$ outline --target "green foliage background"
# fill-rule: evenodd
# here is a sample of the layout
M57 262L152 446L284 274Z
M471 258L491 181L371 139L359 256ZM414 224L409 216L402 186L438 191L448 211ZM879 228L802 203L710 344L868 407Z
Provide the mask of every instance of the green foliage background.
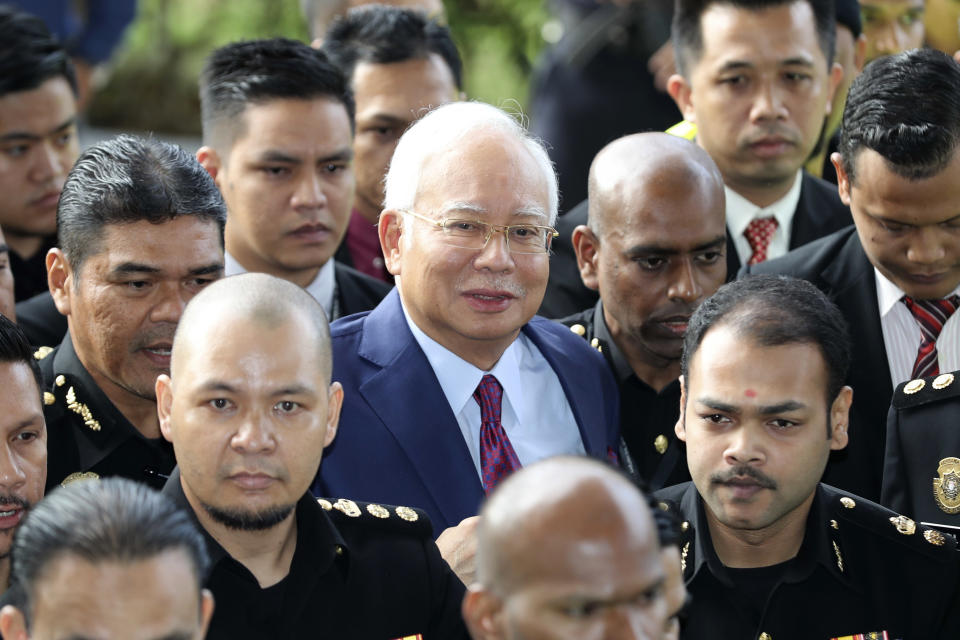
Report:
M297 0L140 0L137 20L128 28L123 46L115 54L109 79L94 97L89 114L91 124L113 128L183 134L198 134L200 129L196 79L205 57L213 49L234 40L278 36L307 40L307 31ZM522 106L526 104L531 68L544 43L539 33L549 15L540 0L445 0L448 20L464 59L467 96L499 105L513 99Z

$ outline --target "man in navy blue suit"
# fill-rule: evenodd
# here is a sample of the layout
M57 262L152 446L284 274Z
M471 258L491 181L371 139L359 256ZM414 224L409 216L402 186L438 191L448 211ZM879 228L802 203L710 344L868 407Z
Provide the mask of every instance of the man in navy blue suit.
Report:
M379 219L379 234L387 266L398 286L373 311L346 318L333 324L334 377L345 390L340 437L328 448L315 491L319 495L348 495L361 500L416 506L430 514L442 553L467 584L472 580L474 517L485 494L512 469L557 454L585 454L612 460L618 439L618 401L615 383L600 354L563 326L534 316L545 292L558 198L555 175L544 148L504 111L479 103L454 103L436 109L411 127L399 141L386 178L385 207Z

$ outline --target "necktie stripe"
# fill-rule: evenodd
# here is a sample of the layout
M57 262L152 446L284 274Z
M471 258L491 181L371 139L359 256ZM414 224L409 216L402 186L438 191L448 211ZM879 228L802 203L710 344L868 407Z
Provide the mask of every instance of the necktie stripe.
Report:
M914 317L921 332L921 340L912 373L913 378L933 376L939 374L939 366L936 342L946 322L960 305L960 296L953 296L949 298L940 300L916 300L904 295L903 301Z

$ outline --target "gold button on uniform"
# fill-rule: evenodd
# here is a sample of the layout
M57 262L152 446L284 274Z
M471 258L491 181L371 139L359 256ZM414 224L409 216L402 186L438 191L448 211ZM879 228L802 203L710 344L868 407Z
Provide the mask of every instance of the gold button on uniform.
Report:
M845 508L852 509L854 508L856 504L854 500L848 497L842 497L840 500L841 503Z
M59 387L63 386L65 383L65 377L62 375L58 375L55 379L55 384L58 388Z
M48 406L54 404L56 400L55 395L49 392L43 392L43 403Z
M760 640L772 640L772 636L769 634L765 632L764 632L760 634L759 639Z
M946 388L954 382L954 375L950 373L946 373L938 376L932 383L932 388L939 390Z
M661 434L656 437L654 442L654 446L657 452L661 455L665 453L668 447L668 440L665 435Z
M586 331L584 326L580 324L571 325L570 330L577 335L580 336L584 336Z
M925 381L921 379L914 379L907 383L904 388L904 393L911 395L916 393L923 389L925 385Z

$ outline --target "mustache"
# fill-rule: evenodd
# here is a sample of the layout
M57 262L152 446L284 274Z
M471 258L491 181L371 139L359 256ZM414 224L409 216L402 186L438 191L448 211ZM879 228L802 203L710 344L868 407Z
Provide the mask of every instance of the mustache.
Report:
M777 484L773 479L759 471L753 467L746 465L739 465L725 471L712 474L710 477L710 484L729 484L735 480L745 478L750 478L760 487L773 490L777 490Z
M29 510L32 506L30 502L16 495L4 495L0 494L0 507L7 506L14 506L22 508L24 510ZM0 511L7 510L1 508Z
M526 288L512 279L501 277L497 277L479 282L468 282L468 278L465 277L458 280L456 287L456 291L463 291L475 289L488 289L506 292L515 297L520 298L525 297L527 293Z

